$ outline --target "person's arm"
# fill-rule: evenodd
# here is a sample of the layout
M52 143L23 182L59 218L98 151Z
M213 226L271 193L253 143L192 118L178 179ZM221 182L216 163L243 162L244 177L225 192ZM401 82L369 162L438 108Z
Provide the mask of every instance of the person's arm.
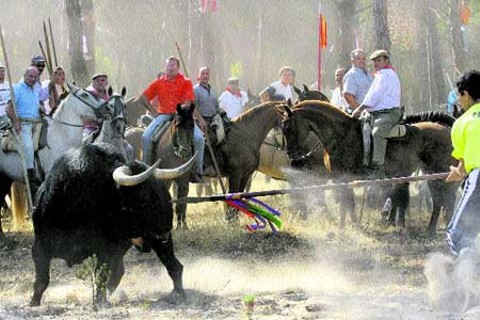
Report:
M354 95L350 93L346 92L344 94L344 98L346 101L350 106L352 110L354 110L359 107L360 103L357 102Z
M458 165L456 166L450 166L450 172L445 181L447 182L451 182L462 181L467 175L465 168L464 161L463 159L460 159Z
M6 107L6 113L7 115L11 120L13 124L13 126L17 133L19 133L21 130L21 126L19 121L14 111L12 102L10 101L8 101L8 103Z
M143 105L147 110L150 114L151 116L156 117L160 114L159 113L152 105L145 94L142 94L139 99L141 99Z

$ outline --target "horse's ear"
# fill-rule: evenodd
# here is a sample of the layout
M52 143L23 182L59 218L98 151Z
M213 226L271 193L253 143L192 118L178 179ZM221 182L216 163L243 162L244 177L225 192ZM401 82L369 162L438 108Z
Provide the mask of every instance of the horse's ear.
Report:
M297 95L300 95L298 96L302 95L302 91L294 85L293 84L293 88Z
M287 101L287 106L288 104L289 108L293 108L293 104L291 99L290 97Z
M124 98L126 95L127 90L125 86L124 86L121 91L121 94Z
M72 82L71 84L68 82L66 82L68 89L71 92L75 92L79 90L81 88L79 88L75 86L75 82Z
M113 90L111 86L108 88L108 95L111 96L112 96L113 92Z
M195 108L195 103L192 102L190 105L189 110L192 114L193 113Z
M287 118L291 116L292 116L292 111L291 107L287 104L283 105L283 106L285 110L284 115L284 117L288 117Z
M303 84L304 89L304 93L305 93L310 91L307 85L305 84Z
M181 103L180 105L178 102L177 106L176 111L177 109L177 113L181 113L182 109Z

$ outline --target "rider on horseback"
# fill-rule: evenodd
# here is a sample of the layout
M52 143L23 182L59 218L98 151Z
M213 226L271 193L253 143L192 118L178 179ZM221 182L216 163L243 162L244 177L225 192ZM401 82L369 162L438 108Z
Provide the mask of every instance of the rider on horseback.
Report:
M26 70L23 78L18 84L14 86L14 92L16 113L11 100L8 103L6 110L7 114L11 120L16 131L20 139L25 157L27 171L32 197L35 195L36 191L39 186L39 182L35 176L34 163L34 147L33 136L34 124L40 122L40 102L39 91L34 88L39 75L38 69L34 66L29 66Z
M351 116L358 118L364 110L368 111L371 115L373 119L372 129L373 147L373 151L371 163L371 173L366 179L372 179L383 178L385 175L384 164L387 142L386 138L394 125L399 122L402 116L402 111L400 107L401 93L401 87L398 75L390 63L388 52L384 50L378 50L373 52L369 59L373 61L375 69L375 78L362 103L362 105L355 109Z

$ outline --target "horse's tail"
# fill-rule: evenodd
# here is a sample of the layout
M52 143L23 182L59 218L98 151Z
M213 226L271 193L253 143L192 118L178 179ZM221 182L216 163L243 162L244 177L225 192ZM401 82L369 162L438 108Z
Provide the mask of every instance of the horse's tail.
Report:
M13 225L14 229L18 231L24 227L26 221L27 207L27 201L25 185L21 183L17 182L13 182L10 190L11 206L12 213L13 217Z
M427 112L421 112L406 116L404 120L404 124L412 124L422 122L433 122L441 124L450 127L452 127L456 119L452 116L444 112L431 111Z

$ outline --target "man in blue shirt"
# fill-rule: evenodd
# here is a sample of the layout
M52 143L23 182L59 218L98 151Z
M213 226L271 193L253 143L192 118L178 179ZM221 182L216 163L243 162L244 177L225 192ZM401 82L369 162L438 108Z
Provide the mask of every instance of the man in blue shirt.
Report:
M37 81L39 74L38 69L34 66L27 67L27 69L22 80L14 86L14 90L16 113L10 100L6 109L7 114L12 121L14 127L20 139L25 157L27 171L32 193L32 197L35 193L37 187L38 189L38 182L35 176L34 163L33 124L40 121L40 108L39 91L35 89L35 84Z

